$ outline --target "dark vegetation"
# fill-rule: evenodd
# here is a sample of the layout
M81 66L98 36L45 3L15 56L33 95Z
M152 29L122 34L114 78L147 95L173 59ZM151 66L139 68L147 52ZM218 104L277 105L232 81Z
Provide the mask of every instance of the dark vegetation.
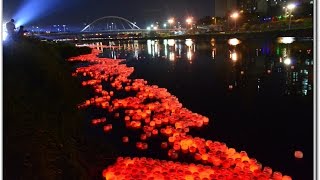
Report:
M77 105L87 98L89 90L82 87L78 79L71 76L72 71L72 67L66 60L68 57L91 52L90 48L77 48L72 45L61 43L43 42L33 39L25 39L18 42L4 43L3 50L3 165L4 179L40 179L52 180L63 179L91 179L88 171L88 166L82 158L82 152L87 140L82 136L84 125L85 114L77 109Z

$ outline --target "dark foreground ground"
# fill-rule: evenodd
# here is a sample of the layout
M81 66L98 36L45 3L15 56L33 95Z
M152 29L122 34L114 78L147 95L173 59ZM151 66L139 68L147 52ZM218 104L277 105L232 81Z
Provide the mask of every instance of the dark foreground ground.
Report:
M88 144L82 133L82 129L84 126L84 114L77 110L76 105L85 99L88 94L88 89L80 87L79 81L71 76L71 66L65 60L65 58L83 53L87 53L91 50L85 48L81 49L66 45L49 44L35 40L23 40L19 42L9 43L4 43L3 52L3 136L3 165L4 179L18 180L19 179L46 180L69 179L92 179L92 174L101 175L91 171L87 160L85 154L93 154L87 149L91 149Z

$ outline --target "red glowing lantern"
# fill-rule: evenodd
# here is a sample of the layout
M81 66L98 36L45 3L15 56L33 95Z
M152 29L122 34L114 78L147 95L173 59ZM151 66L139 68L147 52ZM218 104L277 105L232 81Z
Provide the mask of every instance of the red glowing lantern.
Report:
M295 158L300 159L304 158L303 157L303 152L301 151L295 151L294 154Z
M122 138L122 142L127 143L129 142L129 138L126 136L125 136Z
M168 147L168 143L166 142L162 142L161 144L161 148L164 149L166 149Z

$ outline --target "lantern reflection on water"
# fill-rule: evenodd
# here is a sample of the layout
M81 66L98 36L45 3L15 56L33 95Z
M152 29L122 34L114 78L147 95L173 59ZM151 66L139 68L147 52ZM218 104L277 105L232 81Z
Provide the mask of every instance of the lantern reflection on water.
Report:
M202 165L182 165L179 163L161 161L162 165L171 165L164 169L158 162L160 161L150 159L146 162L145 158L124 159L119 158L114 167L124 167L122 168L114 168L110 166L104 170L103 175L106 179L118 178L121 179L145 179L150 177L157 178L165 177L167 178L179 176L182 178L203 178L230 177L229 179L241 170L245 173L250 174L249 179L252 177L256 178L262 176L268 179L273 178L275 179L284 177L288 179L289 177L277 172L272 173L271 169L262 172L261 164L255 160L248 157L247 153L243 151L237 152L232 148L228 148L225 144L220 142L207 140L201 138L188 135L190 128L200 128L210 122L208 118L184 108L175 96L170 94L167 90L154 85L150 86L147 81L140 79L128 79L134 69L123 64L119 64L124 60L112 60L105 58L97 58L99 51L93 50L91 54L70 58L70 61L78 60L91 62L91 66L77 68L76 73L80 75L85 75L90 76L92 80L87 81L83 84L92 86L98 96L90 99L79 105L80 108L94 105L107 108L110 113L119 113L119 117L124 117L123 119L127 128L140 129L144 130L139 139L143 141L152 136L164 136L168 138L168 142L161 142L161 148L164 149L168 148L168 156L173 159L179 158L179 153L189 154L196 160L206 163L211 166L206 167L205 174ZM125 89L128 92L135 92L137 95L119 99L115 98L121 89ZM166 170L176 164L177 169L182 168L187 170L177 174ZM147 150L149 145L145 142L136 142L136 147L141 150ZM109 83L115 90L106 91L101 86L102 81ZM152 166L156 167L157 171L147 173L143 171L148 162L148 167ZM112 124L108 124L102 127L105 132L112 130ZM125 136L121 138L124 143L129 142L129 137ZM144 102L151 99L156 100L148 103ZM103 122L95 121L91 123L105 123L104 119ZM120 114L120 109L124 109L124 114ZM237 178L243 176L237 174ZM126 84L125 88L121 84ZM234 88L231 84L229 88ZM215 169L214 173L210 173ZM198 166L202 168L197 169Z

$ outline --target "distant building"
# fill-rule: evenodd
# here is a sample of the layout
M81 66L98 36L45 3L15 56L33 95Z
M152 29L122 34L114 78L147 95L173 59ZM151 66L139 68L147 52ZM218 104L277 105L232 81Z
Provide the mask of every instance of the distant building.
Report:
M256 12L263 13L261 14L266 14L268 11L268 2L265 0L257 0L257 5Z
M257 8L257 0L238 0L238 5L239 9L247 13L251 13L256 12Z
M285 5L289 2L286 0L265 0L268 2L269 6L287 6Z
M233 10L237 9L237 0L214 0L215 4L214 2L215 7L214 5L215 12L214 15L216 17L224 17L228 14L227 13Z
M275 1L273 0L238 0L238 5L239 9L247 13L254 13L258 12L259 13L266 14L268 10L268 4L270 4L269 1Z

